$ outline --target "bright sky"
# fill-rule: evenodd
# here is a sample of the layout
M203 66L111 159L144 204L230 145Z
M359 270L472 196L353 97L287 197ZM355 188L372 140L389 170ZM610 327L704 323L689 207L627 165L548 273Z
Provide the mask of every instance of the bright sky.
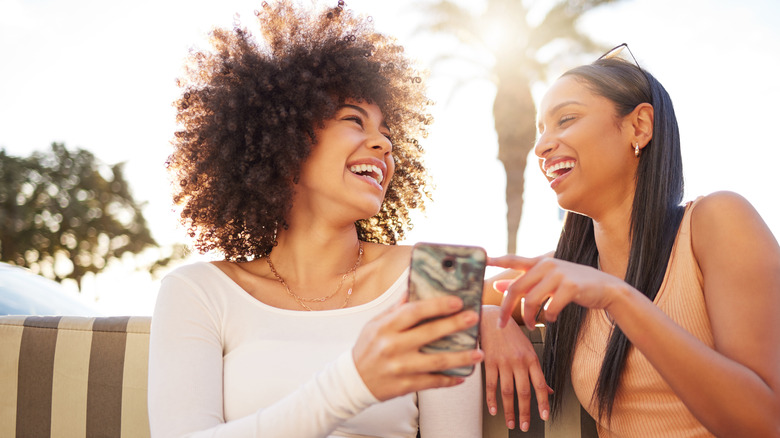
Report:
M164 245L184 239L172 213L163 166L174 127L172 102L179 92L174 83L189 47L200 42L212 26L230 26L237 11L250 29L260 1L138 0L130 7L121 3L92 0L0 0L0 147L19 157L48 148L53 140L89 150L105 163L126 162L127 175L136 198L147 203L144 213L157 240ZM653 73L671 93L681 128L687 199L719 190L733 190L743 195L756 207L776 236L780 236L780 206L775 165L780 162L780 147L774 108L780 100L780 2L769 0L622 0L589 14L580 26L606 47L627 41L641 65ZM432 111L436 120L426 141L427 161L437 186L435 201L407 239L408 244L421 240L473 244L485 247L490 255L501 255L506 247L503 169L496 158L497 147L491 111L495 88L487 81L474 81L451 96L452 74L434 71L429 81L431 97L438 103ZM151 314L159 281L119 264L87 283L82 295L95 300L109 314ZM377 30L396 36L423 68L428 68L437 46L430 38L412 31L423 19L416 1L355 0L346 2L353 10L373 16ZM538 170L531 168L527 173L525 213L518 242L518 253L533 256L554 248L560 225L556 200Z

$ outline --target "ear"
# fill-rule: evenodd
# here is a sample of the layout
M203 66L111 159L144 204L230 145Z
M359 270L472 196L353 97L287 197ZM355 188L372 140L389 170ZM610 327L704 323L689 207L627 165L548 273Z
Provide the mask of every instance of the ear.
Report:
M631 133L633 137L633 141L631 144L639 143L639 148L642 149L652 140L654 121L654 109L650 103L640 103L627 117L631 124Z

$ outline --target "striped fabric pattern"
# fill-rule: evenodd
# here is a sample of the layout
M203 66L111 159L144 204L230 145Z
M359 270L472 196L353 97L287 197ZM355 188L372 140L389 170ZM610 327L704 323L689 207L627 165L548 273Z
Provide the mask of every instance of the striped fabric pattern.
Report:
M146 397L149 332L151 317L68 317L0 316L0 437L149 437L149 430Z
M538 414L538 407L535 397L531 397L531 420L528 432L523 432L518 428L511 430L507 429L504 421L503 410L500 394L498 396L498 414L494 417L489 414L486 404L483 404L483 438L597 438L598 436L595 422L580 404L574 393L573 388L569 387L567 391L561 414L555 417L555 421L542 421ZM538 356L541 357L543 349L544 328L528 331L525 327L521 327L524 332L530 339ZM517 403L515 400L515 419L518 415Z
M131 437L150 437L147 407L147 381L150 317L67 317L0 316L0 437ZM538 417L536 404L532 397L532 420L529 432L506 429L500 404L498 416L490 416L485 405L483 417L483 438L593 438L597 437L595 424L570 390L562 414L553 422L544 422ZM539 355L542 348L542 330L527 333Z

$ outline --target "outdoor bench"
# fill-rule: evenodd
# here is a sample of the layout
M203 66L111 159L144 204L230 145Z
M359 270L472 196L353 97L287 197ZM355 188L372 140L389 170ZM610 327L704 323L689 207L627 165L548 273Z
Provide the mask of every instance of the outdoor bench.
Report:
M151 317L0 316L0 437L150 437L147 403L148 348ZM572 395L565 403L564 413L553 423L540 421L533 399L531 429L526 433L506 428L500 405L498 415L491 417L484 408L483 419L483 436L487 438L543 437L554 438L588 438L596 436L594 423ZM540 330L528 333L538 353L542 348Z

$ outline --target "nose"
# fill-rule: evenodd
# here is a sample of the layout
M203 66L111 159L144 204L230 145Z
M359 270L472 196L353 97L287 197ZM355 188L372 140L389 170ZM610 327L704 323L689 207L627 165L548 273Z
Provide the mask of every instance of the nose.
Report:
M548 135L542 134L538 138L534 147L534 152L536 156L542 159L548 155L556 148L556 144Z
M379 151L383 154L387 154L392 152L392 143L389 138L377 129L374 129L369 139L367 144L371 149Z

